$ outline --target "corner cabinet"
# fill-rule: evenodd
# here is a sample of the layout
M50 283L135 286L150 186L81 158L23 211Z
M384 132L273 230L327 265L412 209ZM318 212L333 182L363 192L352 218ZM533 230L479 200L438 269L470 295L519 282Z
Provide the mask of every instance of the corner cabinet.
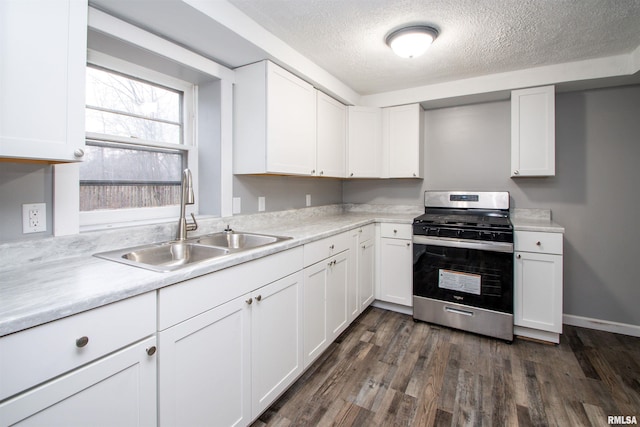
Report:
M268 173L312 176L316 174L316 91L311 85L278 66L268 61L264 61L235 69L234 128L234 174L261 174Z
M514 231L515 258L514 269L514 334L522 336L555 343L559 343L559 336L562 332L563 284L563 252L562 241L563 237L561 233L554 233L523 231Z
M382 157L383 159L382 178L423 178L423 163L424 115L420 103L400 106L382 108Z
M348 113L347 162L347 178L381 178L382 137L381 139L382 120L381 109L374 107L366 107L348 106Z
M555 176L555 86L546 86L512 91L511 96L511 177L546 176Z
M2 55L0 76L0 158L38 160L57 162L79 161L83 157L84 137L85 76L88 4L86 0L22 0L18 1L0 1L0 51Z
M347 107L341 103L321 92L317 92L317 149L315 176L341 178L345 177L346 158L347 116Z

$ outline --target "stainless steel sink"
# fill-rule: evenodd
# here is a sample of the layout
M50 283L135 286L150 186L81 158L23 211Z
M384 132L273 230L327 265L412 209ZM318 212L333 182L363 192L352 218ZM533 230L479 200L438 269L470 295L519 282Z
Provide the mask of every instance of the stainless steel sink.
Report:
M290 237L275 236L231 231L232 232L222 232L193 238L183 241L173 241L99 253L94 255L97 257L159 272L166 272L175 270L195 264L212 260L232 253L236 253L290 239Z
M200 244L222 247L234 250L242 250L254 248L274 243L288 239L288 237L283 237L241 232L222 232L195 238L193 241Z
M220 257L229 253L229 250L223 248L196 244L188 242L169 242L165 243L161 243L95 254L95 256L105 259L144 268L155 271L166 272L186 267L191 265Z

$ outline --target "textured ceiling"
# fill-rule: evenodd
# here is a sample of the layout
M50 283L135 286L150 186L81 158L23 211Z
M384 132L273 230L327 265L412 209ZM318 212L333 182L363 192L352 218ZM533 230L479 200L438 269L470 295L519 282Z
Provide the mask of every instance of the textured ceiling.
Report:
M325 0L228 0L235 6L270 32L363 95L426 85L476 76L627 53L640 46L640 0ZM384 43L385 36L392 30L406 25L424 23L438 28L440 35L424 56L413 59L403 59L395 56Z

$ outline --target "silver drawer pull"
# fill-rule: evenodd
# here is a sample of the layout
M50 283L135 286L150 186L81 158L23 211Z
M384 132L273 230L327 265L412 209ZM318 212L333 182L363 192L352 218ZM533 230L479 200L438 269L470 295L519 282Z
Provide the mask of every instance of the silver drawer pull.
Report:
M444 310L453 314L458 314L466 316L473 316L473 312L462 310L457 309L449 307L445 307Z
M541 242L539 241L537 241L536 244L537 246L541 246Z
M146 354L147 352L148 356L151 356L155 354L157 350L157 348L156 346L152 346L146 349Z
M84 347L88 344L89 340L90 339L86 336L83 336L77 339L76 340L76 347L80 348Z

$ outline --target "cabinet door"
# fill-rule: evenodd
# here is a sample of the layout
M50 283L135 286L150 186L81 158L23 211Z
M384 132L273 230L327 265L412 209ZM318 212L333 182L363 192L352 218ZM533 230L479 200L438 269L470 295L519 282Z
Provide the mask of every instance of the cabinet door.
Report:
M422 109L418 103L395 107L382 108L383 126L383 177L398 178L421 178L423 174L423 143L422 139L424 123Z
M288 72L273 64L267 63L267 172L272 172L305 175L315 175L316 161L316 91L312 86Z
M380 280L381 292L379 299L384 301L407 306L412 306L412 283L413 277L412 252L411 241L400 239L381 238L381 243L380 272L381 276Z
M523 252L517 252L515 262L514 311L514 325L521 326L556 333L562 333L562 256Z
M327 332L327 311L326 307L327 293L327 282L328 262L321 261L304 269L304 287L303 291L304 297L303 311L304 315L304 363L305 367L309 366L324 350L329 344Z
M154 348L156 339L152 337L126 348L19 395L0 404L0 425L43 426L156 426L156 355L147 349ZM47 357L46 350L42 357Z
M370 305L374 301L375 287L375 277L374 273L375 269L375 239L370 239L361 243L358 249L358 290L360 311L362 311Z
M159 345L162 352L159 364L159 413L161 426L211 425L214 421L217 425L248 425L251 417L250 386L250 319L251 309L247 301L251 296L238 298L201 314L159 333Z
M327 300L326 304L327 314L327 334L331 343L345 330L349 323L348 309L347 305L348 299L349 263L348 251L345 251L326 261L328 266L327 275Z
M347 110L346 106L321 92L317 92L317 160L316 175L328 177L337 177L341 178L345 176L345 166L347 123Z
M302 345L303 341L302 324L302 271L277 281L253 292L251 350L252 386L252 417L256 417L261 413L284 391L289 387L303 370Z
M348 135L347 144L348 148L347 161L347 177L356 178L377 178L381 177L381 129L382 117L380 108L359 107L348 106Z
M555 176L555 95L554 86L542 87L512 91L511 98L511 177L526 176Z
M2 55L0 73L0 157L36 159L59 161L77 161L81 154L75 151L84 147L84 122L87 15L87 2L72 0L21 0L17 1L0 1L0 51Z

